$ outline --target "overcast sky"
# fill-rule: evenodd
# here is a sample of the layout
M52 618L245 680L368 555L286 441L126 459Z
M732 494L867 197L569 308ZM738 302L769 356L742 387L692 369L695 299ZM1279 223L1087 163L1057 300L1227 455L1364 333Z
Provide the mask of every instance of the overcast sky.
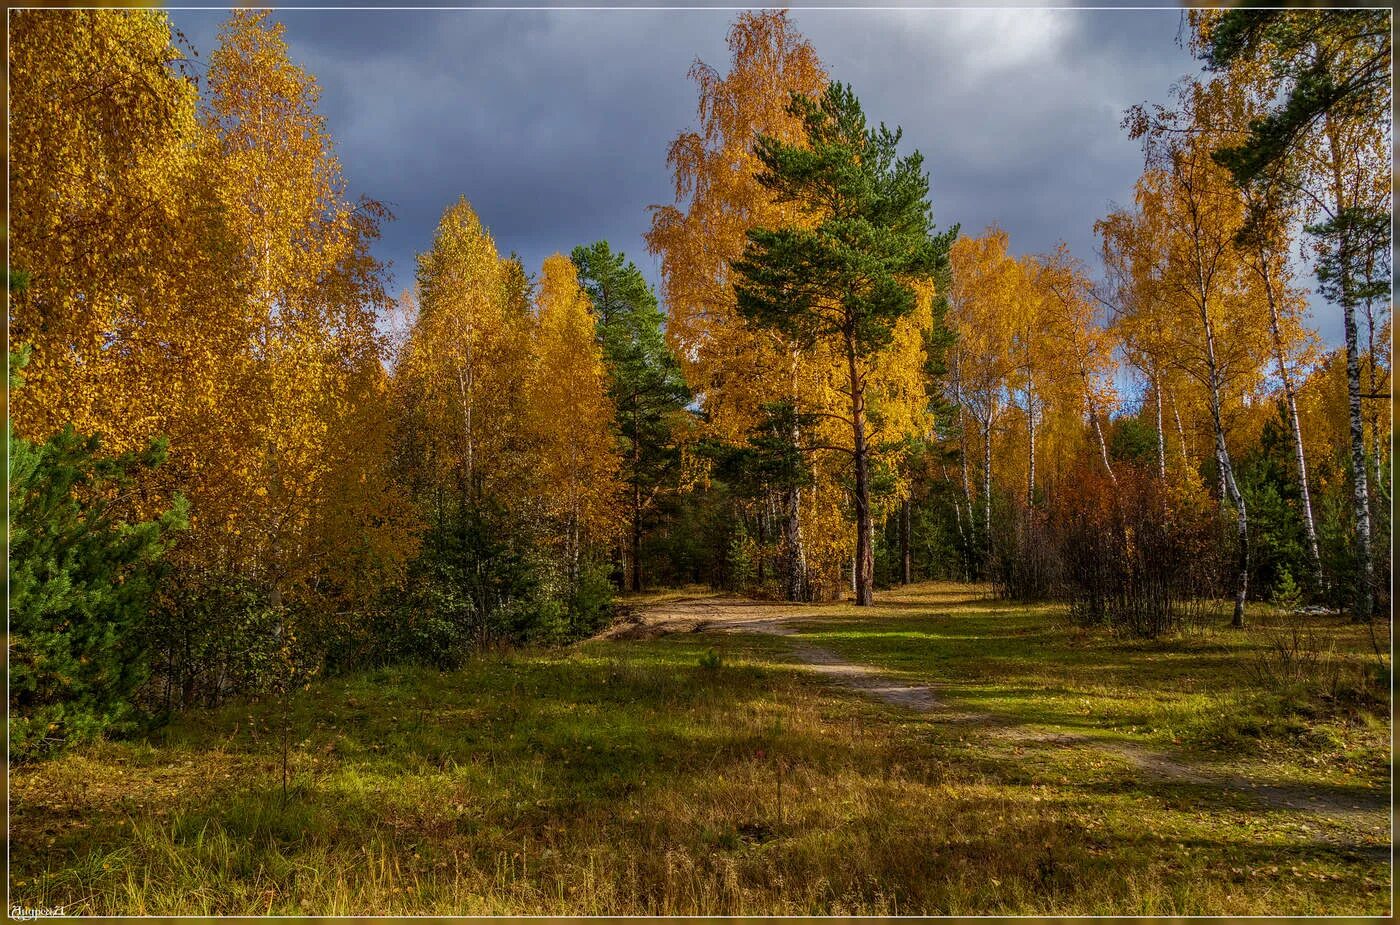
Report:
M660 267L642 243L650 205L674 200L665 151L677 133L696 124L696 88L685 74L697 57L725 71L729 60L724 41L733 10L474 10L416 11L280 10L293 56L322 86L321 105L354 197L363 194L387 202L397 218L386 226L377 253L392 263L395 291L412 285L415 254L427 248L440 212L461 194L470 200L504 252L517 251L533 273L548 254L602 238L626 252L654 282ZM1142 164L1140 149L1119 127L1123 109L1137 102L1166 100L1170 85L1198 68L1182 45L1183 12L1168 10L951 9L867 11L800 9L791 14L834 78L853 84L869 118L903 126L906 147L925 155L936 222L976 233L994 221L1007 230L1017 253L1046 251L1062 240L1097 270L1093 223L1115 203L1128 203ZM223 11L176 10L171 16L202 56L213 49Z

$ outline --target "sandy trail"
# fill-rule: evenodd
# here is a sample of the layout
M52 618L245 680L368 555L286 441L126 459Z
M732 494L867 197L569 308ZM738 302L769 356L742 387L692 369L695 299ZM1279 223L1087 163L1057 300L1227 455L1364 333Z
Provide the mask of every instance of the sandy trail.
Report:
M1384 793L1342 795L1312 787L1268 783L1191 764L1167 754L1136 745L1098 737L1030 729L1011 716L958 710L939 695L939 685L912 683L870 666L850 662L832 651L792 637L789 645L793 656L807 668L834 683L896 707L935 716L941 722L972 725L988 736L1021 744L1105 751L1129 762L1147 777L1170 782L1219 787L1248 794L1271 809L1303 813L1323 819L1327 824L1321 840L1375 854L1374 845L1357 845L1390 834L1390 801ZM766 602L720 597L697 597L665 601L639 609L601 635L605 638L635 639L690 632L749 633L793 637L804 626L830 621L820 606Z

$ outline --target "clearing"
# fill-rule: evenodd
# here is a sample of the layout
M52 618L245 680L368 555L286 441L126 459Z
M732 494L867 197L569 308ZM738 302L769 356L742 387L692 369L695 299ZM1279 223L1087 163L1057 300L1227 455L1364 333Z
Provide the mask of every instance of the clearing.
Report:
M186 716L153 741L102 744L11 774L11 902L85 913L694 913L1387 914L1391 881L1389 679L1377 670L1366 631L1333 618L1268 616L1243 634L1214 627L1150 642L1068 627L1059 608L996 602L970 586L928 584L879 594L876 607L782 605L675 591L630 599L630 618L572 649L482 656L455 673L403 667L319 682L294 703L293 792L281 802L277 706L242 703Z

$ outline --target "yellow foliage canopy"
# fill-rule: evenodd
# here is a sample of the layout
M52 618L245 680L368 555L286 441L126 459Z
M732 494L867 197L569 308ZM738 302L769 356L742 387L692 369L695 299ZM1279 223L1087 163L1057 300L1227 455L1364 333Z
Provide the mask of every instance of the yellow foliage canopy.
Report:
M610 429L615 411L606 391L607 379L589 298L579 285L576 269L568 258L556 253L544 261L539 297L534 355L535 362L529 395L531 429L535 437L538 460L534 470L547 514L562 526L567 558L575 563L583 544L611 540L620 527L619 460Z
M192 535L174 554L181 568L240 570L274 593L344 597L377 575L393 574L412 550L411 524L385 473L386 404L375 319L382 296L379 265L368 253L382 210L372 203L350 206L316 105L316 82L289 61L281 32L263 13L235 12L209 62L209 106L201 119L195 85L181 74L166 15L148 11L45 10L19 13L12 22L11 71L16 134L12 162L13 265L31 275L31 285L12 305L12 334L33 350L26 386L16 392L12 416L20 434L40 438L69 422L82 431L103 431L109 448L124 451L163 435L170 441L170 462L142 479L137 506L160 508L177 486L192 502Z

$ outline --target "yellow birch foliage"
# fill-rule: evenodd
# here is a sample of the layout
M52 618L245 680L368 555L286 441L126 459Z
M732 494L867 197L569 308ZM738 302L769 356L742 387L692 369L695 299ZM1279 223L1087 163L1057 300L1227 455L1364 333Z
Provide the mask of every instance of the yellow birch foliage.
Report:
M1118 368L1114 350L1118 345L1115 332L1099 323L1090 281L1082 264L1061 244L1055 251L1038 259L1034 283L1043 304L1043 349L1037 353L1045 369L1041 376L1047 383L1048 403L1053 413L1048 415L1050 446L1061 442L1088 449L1103 458L1107 455L1105 430L1120 401L1113 381ZM1061 465L1069 460L1067 454L1055 454ZM1047 471L1048 476L1060 474Z
M742 13L727 36L733 64L727 76L698 61L689 72L699 87L699 130L680 133L667 156L674 173L677 205L653 207L653 224L646 237L650 251L662 257L662 285L668 310L667 337L678 358L687 381L704 408L711 434L741 443L765 402L791 397L793 389L812 388L810 362L771 334L755 332L738 316L729 265L743 253L748 230L757 226L774 227L799 220L796 208L775 203L757 181L758 164L752 149L760 132L794 143L802 136L801 123L786 112L791 92L815 96L826 86L826 76L811 45L795 31L785 13Z
M102 432L109 450L129 450L161 434L171 439L171 461L144 481L140 494L153 506L167 505L170 486L178 484L192 496L218 479L204 479L200 458L232 450L216 440L221 407L236 389L227 358L240 352L250 329L239 307L239 280L227 257L230 244L206 177L194 84L177 70L183 55L173 47L166 14L148 11L28 10L12 14L9 46L11 122L11 267L30 276L28 289L10 301L11 345L32 348L25 386L13 394L12 417L19 434L39 440L71 422L80 432Z
M466 498L486 494L507 502L522 497L531 474L519 448L527 437L523 385L530 371L529 342L531 315L512 299L512 278L491 237L464 197L443 212L431 250L419 256L418 277L419 309L396 369L396 391L406 439L414 443L423 471L417 475L420 488L451 489Z
M960 450L969 464L981 467L974 491L984 499L990 487L1004 486L1020 497L1033 497L1033 489L1052 488L1084 452L1102 455L1098 434L1119 402L1113 385L1115 336L1098 323L1086 273L1064 245L1045 255L1013 257L1006 232L994 226L979 237L961 237L952 248L953 280L947 319L954 333L948 392L960 411ZM1034 437L1034 480L1030 473Z
M576 269L570 259L557 253L545 259L539 293L534 348L535 364L529 390L529 421L538 460L533 468L545 514L561 529L554 533L568 561L576 563L582 549L612 540L621 525L618 476L620 463L611 433L614 409L607 393L607 377L588 296L579 285Z
M1300 422L1310 467L1317 462L1314 472L1325 484L1347 479L1350 439L1345 351L1339 348L1322 356L1309 376L1299 384L1297 400ZM1385 413L1364 421L1368 448L1373 453L1380 447L1382 465L1388 464L1393 421L1392 415ZM1392 371L1390 355L1391 328L1388 322L1377 334L1376 381L1381 394L1392 394ZM1368 371L1372 357L1368 354L1363 357L1363 377Z
M977 460L983 476L976 480L984 498L993 466L987 448L1006 411L1008 390L1015 365L1009 307L1014 305L1021 275L1013 259L1007 254L1008 236L1004 230L992 226L980 237L960 236L951 247L952 281L947 319L956 336L951 359L950 392L960 411L962 452L965 461Z
M1145 221L1137 211L1118 210L1096 223L1095 228L1102 242L1101 257L1113 283L1115 307L1112 328L1126 360L1147 380L1154 396L1161 392L1167 467L1176 468L1179 464L1191 469L1199 462L1201 447L1210 446L1208 421L1196 414L1198 402L1184 400L1194 395L1195 384L1189 380L1175 359L1177 314L1162 294L1162 283L1154 257L1161 248L1153 236L1163 230Z
M70 422L82 431L102 431L111 449L130 449L160 435L170 439L170 461L141 481L134 495L148 507L163 506L176 488L191 498L191 532L171 557L179 568L241 570L271 589L335 595L396 567L412 545L403 510L384 473L386 419L374 308L381 301L380 268L367 251L382 213L374 204L350 205L315 102L316 82L289 61L281 32L263 13L234 13L209 61L209 104L201 119L197 88L184 77L165 14L146 11L45 10L15 14L11 33L14 265L32 275L30 290L12 305L12 334L33 349L28 385L16 393L15 420L20 433L39 438Z
M802 408L820 407L835 378L834 359L803 354L774 334L754 330L738 315L729 263L742 255L750 228L773 227L801 220L796 208L776 203L757 181L759 166L752 149L760 132L795 143L803 134L799 121L787 113L791 93L817 95L828 81L812 46L794 29L785 12L741 13L726 39L733 59L726 75L699 61L689 71L699 90L699 130L680 133L667 155L675 177L676 205L654 207L647 248L661 257L662 287L668 310L667 339L704 414L704 435L742 444L768 402L790 401ZM813 583L839 584L849 542L832 473L817 471L814 486L803 493L799 506L809 571ZM813 443L835 443L840 434L829 420L803 438Z
M1182 113L1134 114L1133 133L1146 139L1149 166L1136 186L1136 211L1115 213L1098 225L1109 258L1144 283L1117 325L1132 349L1179 376L1174 397L1182 418L1199 422L1198 430L1209 431L1210 388L1218 388L1223 430L1232 445L1254 416L1250 410L1264 395L1272 348L1267 295L1235 238L1245 219L1245 202L1226 170L1215 162L1211 153L1249 120L1243 96L1220 80L1182 88ZM1285 293L1283 305L1285 336L1298 340L1304 332L1298 321L1302 303L1299 293ZM1216 382L1211 383L1212 354Z
M385 302L379 265L367 251L384 210L373 202L347 203L340 167L316 104L319 92L314 78L290 61L282 29L265 12L236 11L226 23L209 65L210 106L205 120L212 139L217 190L245 277L254 336L240 357L240 397L230 415L243 431L242 467L233 476L232 503L222 511L226 532L236 538L232 558L278 593L355 585L348 569L358 553L375 547L375 561L393 573L408 553L406 510L387 479L387 406L379 386L381 345L375 327L378 306ZM367 438L351 446L344 440L349 432Z

